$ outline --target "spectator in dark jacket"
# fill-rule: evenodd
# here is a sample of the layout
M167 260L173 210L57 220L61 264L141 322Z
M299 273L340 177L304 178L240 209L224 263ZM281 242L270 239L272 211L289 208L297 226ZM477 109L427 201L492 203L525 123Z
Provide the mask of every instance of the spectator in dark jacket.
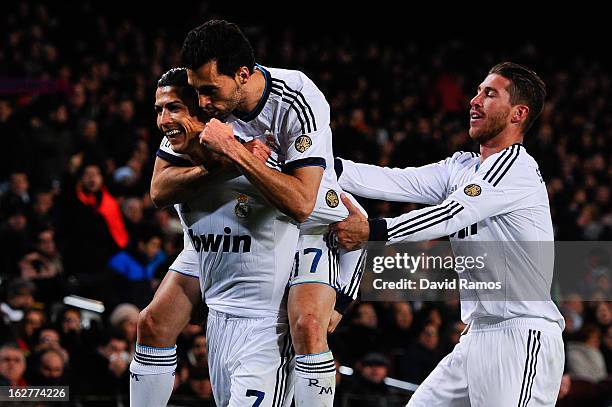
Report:
M75 156L72 168L80 168L75 178L70 174L66 176L60 201L60 216L61 224L58 230L63 242L65 268L68 273L76 276L80 284L81 294L92 298L99 299L108 283L104 271L109 258L119 250L125 248L128 242L128 237L118 203L105 186L101 167L97 164L87 163L79 166L79 159Z

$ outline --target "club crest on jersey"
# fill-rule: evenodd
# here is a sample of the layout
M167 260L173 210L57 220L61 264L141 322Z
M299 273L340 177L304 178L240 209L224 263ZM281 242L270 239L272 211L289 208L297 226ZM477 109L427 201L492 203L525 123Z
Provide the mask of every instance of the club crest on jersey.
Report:
M237 204L235 206L234 210L237 217L242 218L246 218L250 212L250 208L248 204L248 200L249 200L248 196L243 194L239 194L236 199L237 200Z
M468 184L464 189L464 193L469 196L471 197L475 197L480 195L482 190L480 186L476 184Z
M297 151L301 153L302 153L312 146L312 140L309 136L305 135L301 135L296 139L294 144Z
M331 190L328 190L325 196L326 202L329 207L334 208L338 206L340 201L339 200L338 193L337 195L336 191L329 189Z

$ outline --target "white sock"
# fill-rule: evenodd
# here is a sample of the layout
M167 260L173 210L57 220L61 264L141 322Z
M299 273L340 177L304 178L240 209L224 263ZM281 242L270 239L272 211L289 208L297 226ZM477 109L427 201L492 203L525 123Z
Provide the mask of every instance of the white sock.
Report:
M332 407L333 405L335 386L335 377L336 371L333 356L331 351L316 354L296 355L296 366L295 401L296 407Z
M177 361L176 346L169 348L157 348L136 344L136 349L134 357L130 365L130 406L135 407L165 407L167 404L172 392Z

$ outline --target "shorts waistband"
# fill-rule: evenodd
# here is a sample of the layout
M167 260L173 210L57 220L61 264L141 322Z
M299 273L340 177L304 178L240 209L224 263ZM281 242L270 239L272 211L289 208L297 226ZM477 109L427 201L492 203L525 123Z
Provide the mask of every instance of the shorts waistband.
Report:
M560 337L562 334L561 328L557 322L552 321L542 318L523 318L519 317L505 320L481 318L470 322L469 327L469 332L479 332L497 330L512 328L534 329L553 335L557 335Z
M208 311L208 315L218 319L231 320L229 319L240 320L255 320L268 319L268 318L277 320L280 322L285 322L288 318L286 314L278 314L270 313L269 315L247 316L236 315L216 310L209 308Z

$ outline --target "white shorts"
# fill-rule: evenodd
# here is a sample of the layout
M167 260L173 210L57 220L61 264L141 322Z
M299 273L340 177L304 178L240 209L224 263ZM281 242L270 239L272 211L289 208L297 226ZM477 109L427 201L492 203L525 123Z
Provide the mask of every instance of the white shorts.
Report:
M169 268L169 270L185 275L192 277L199 278L199 259L198 254L193 247L190 245L184 248L179 254L175 260Z
M355 299L365 265L365 250L357 250L349 252L338 247L337 236L328 232L324 234L300 234L294 264L290 280L290 286L306 283L320 283L332 286L335 289ZM367 216L367 212L351 195L347 193L348 198Z
M328 285L337 290L339 289L339 274L340 270L339 263L338 250L336 239L329 231L325 234L309 235L299 235L297 250L289 284L290 286L307 283L320 283Z
M210 309L207 324L207 334L208 359L211 382L216 405L220 407L249 407L253 406L266 407L290 407L293 398L295 354L292 347L288 323L285 317L246 318L233 316Z
M557 399L564 367L564 349L560 327L555 323L543 319L529 318L516 318L494 324L472 323L467 334L461 336L460 341L449 355L444 358L419 387L408 403L408 407L474 406L519 407L554 406Z

